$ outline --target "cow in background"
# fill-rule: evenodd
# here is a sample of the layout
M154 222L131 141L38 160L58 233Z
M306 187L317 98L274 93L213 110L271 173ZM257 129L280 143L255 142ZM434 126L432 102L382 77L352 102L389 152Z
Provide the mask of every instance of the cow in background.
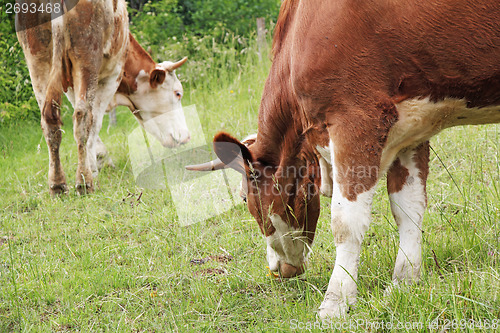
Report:
M138 121L166 147L173 147L187 142L190 138L181 106L182 86L174 73L187 59L175 63L167 62L156 64L149 55L137 42L129 32L127 8L124 0L100 0L96 1L78 1L69 11L64 4L64 15L50 17L47 12L19 12L16 17L16 32L26 58L36 98L41 111L41 125L49 149L49 190L52 195L68 192L68 188L59 155L59 149L62 135L60 111L62 91L66 94L74 108L73 119L73 130L78 150L78 163L76 175L76 188L79 195L93 191L94 179L98 174L97 151L103 149L99 135L105 110L111 104L129 106ZM154 126L145 126L148 121L155 121L155 116L162 119ZM47 0L35 1L36 5L51 3Z
M214 148L219 160L189 169L217 169L219 164L233 168L244 175L248 208L266 239L268 266L285 278L302 273L313 242L320 206L318 183L318 164L321 169L322 190L332 196L331 223L336 249L335 265L319 313L321 318L343 316L356 300L358 269L362 241L371 221L371 208L377 182L386 174L391 207L401 237L393 274L393 283L418 281L421 269L422 221L427 202L426 192L429 158L429 139L442 130L451 126L500 123L500 4L498 0L374 1L285 0L282 5L274 36L273 47L274 59L264 89L259 111L258 132L255 142L247 146L223 131L214 137Z

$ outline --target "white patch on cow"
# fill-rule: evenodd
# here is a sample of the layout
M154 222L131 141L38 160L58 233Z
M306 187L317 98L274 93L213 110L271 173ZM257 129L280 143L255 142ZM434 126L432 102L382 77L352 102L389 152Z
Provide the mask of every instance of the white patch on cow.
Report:
M321 176L321 182L320 191L323 195L328 197L332 197L333 185L332 175L331 156L329 147L322 147L318 145L315 147L320 155L319 157L319 161Z
M421 253L422 233L422 224L423 216L426 206L426 200L424 184L419 176L419 171L413 158L415 152L411 150L398 155L402 166L408 169L409 174L403 187L400 191L389 195L392 212L398 226L400 236L399 249L395 265L393 276L394 283L403 280L407 282L411 282L419 279L422 259Z
M363 237L371 221L371 205L375 191L375 187L366 190L365 192L358 194L355 201L350 201L344 197L337 181L338 177L338 173L335 163L334 143L330 142L330 149L332 165L333 186L332 201L331 207L332 211L332 227L336 248L336 257L335 264L325 297L319 309L319 316L322 318L343 316L347 311L349 304L354 304L356 300L357 290L356 282L358 274L359 259Z
M150 86L149 79L149 75L142 69L136 79L137 85L137 90L129 97L137 109L140 116L137 118L140 124L161 143L164 147L174 147L189 141L190 137L183 111L180 99L175 92L182 92L182 85L173 72L171 73L167 71L165 81L155 89ZM156 66L165 70L172 62L164 62Z
M303 236L303 228L295 228L286 223L278 214L273 214L269 216L276 231L271 235L266 237L267 245L267 257L270 269L273 271L277 271L279 267L279 263L283 261L295 267L300 267L306 260L310 249L307 238Z
M493 106L468 108L467 103L465 99L458 99L446 98L437 102L432 102L429 97L406 100L400 103L396 104L399 118L389 132L386 146L383 152L381 162L381 174L389 168L396 156L403 148L417 145L422 142L426 141L444 129L455 126L484 124L500 122L500 106Z

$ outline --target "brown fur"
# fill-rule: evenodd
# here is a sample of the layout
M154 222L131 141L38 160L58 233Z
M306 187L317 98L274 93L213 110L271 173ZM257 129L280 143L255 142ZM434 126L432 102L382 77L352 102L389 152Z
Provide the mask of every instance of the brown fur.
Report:
M389 194L396 193L402 190L403 187L406 182L407 178L409 175L408 169L402 166L400 160L396 159L389 170L387 176L387 189Z
M137 86L136 79L140 71L143 70L147 73L151 73L155 69L156 64L151 57L140 45L130 33L129 36L129 47L127 57L123 74L121 82L117 92L122 93L126 95L130 95L137 90Z

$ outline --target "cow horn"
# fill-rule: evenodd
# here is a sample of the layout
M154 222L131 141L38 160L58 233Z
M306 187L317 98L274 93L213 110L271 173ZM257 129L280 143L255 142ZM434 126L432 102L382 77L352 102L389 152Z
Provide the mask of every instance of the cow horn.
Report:
M187 170L196 171L213 171L222 169L226 168L226 165L218 158L216 159L205 163L194 165L189 165L185 167Z
M170 72L175 70L181 66L186 62L188 58L186 57L185 57L179 61L174 63L167 68L168 72L169 70Z

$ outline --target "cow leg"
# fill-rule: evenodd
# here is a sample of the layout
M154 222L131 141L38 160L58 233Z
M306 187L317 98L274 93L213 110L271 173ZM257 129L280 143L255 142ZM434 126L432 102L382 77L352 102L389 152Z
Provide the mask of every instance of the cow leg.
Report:
M429 151L429 143L426 142L413 149L408 149L399 153L397 158L392 165L387 174L387 186L390 199L391 209L399 230L400 241L398 254L396 260L393 276L393 282L397 283L401 281L409 282L418 281L420 275L420 271L422 259L421 253L422 233L422 221L427 202L426 197L426 181L428 173Z
M318 157L321 175L321 180L320 193L328 197L332 197L332 175L331 156L329 147L325 147L317 146L316 148L318 152Z
M321 176L321 184L320 191L323 195L328 197L332 197L332 168L330 164L326 159L321 156L319 157L319 161Z
M52 196L67 193L68 189L65 176L60 159L59 150L61 142L62 136L61 126L60 123L55 123L48 121L42 114L41 121L41 125L48 148L49 158L49 170L48 175L49 191Z
M61 123L60 119L54 119L47 110L43 109L47 107L60 108L61 100L61 96L56 93L47 97L53 100L47 106L45 103L48 83L46 79L49 75L50 71L50 66L44 60L40 61L34 57L29 59L28 64L30 70L33 89L41 112L41 126L48 149L49 161L48 181L49 185L49 192L52 196L67 193L68 189L65 174L60 159L59 151L62 137ZM59 110L55 112L59 115Z
M48 174L49 192L52 196L67 193L68 189L65 176L61 162L59 152L62 136L61 124L60 119L53 119L53 117L48 117L46 112L44 111L45 99L45 93L40 92L44 90L41 86L40 81L32 80L32 82L38 103L41 107L41 126L46 142L48 148L49 162L49 170ZM61 103L61 95L57 96L50 96L50 98L54 97L51 103L53 108L59 108Z
M342 316L346 314L349 305L354 304L356 300L358 267L362 240L371 220L371 206L376 182L378 178L378 168L365 163L352 164L350 158L344 159L336 159L334 146L331 141L330 146L332 162L332 171L333 188L331 209L332 213L332 228L336 250L336 259L332 275L330 279L325 298L319 309L319 314L321 318Z
M89 138L90 130L94 121L92 111L92 107L97 89L97 79L93 73L97 72L98 68L94 69L83 67L76 70L77 74L74 76L80 79L75 81L74 96L73 131L74 137L77 144L78 156L78 164L76 174L76 189L79 195L93 192L93 178L89 162L87 145Z
M121 73L121 66L117 66L112 74L107 78L99 82L99 88L95 95L94 104L92 109L94 121L90 130L88 143L89 161L90 167L94 178L97 177L99 170L105 165L115 167L109 156L106 148L99 136L100 131L102 127L103 119L107 108L111 102L116 91L119 85L119 81L118 79Z
M33 36L44 35L50 35L50 23L46 23L27 30L22 30L18 32L18 38L23 49L30 74L32 85L37 102L41 112L41 126L48 148L49 162L48 181L50 195L56 195L69 192L66 184L66 180L59 154L60 145L62 137L61 124L59 116L59 109L61 101L61 93L56 89L51 89L49 96L46 96L50 79L52 50L48 48L42 48L36 52L30 49L29 35ZM51 99L50 103L45 103L47 98Z
M106 147L99 136L97 136L96 145L95 151L96 151L97 168L100 170L104 167L107 166L114 168L115 166L108 152Z

